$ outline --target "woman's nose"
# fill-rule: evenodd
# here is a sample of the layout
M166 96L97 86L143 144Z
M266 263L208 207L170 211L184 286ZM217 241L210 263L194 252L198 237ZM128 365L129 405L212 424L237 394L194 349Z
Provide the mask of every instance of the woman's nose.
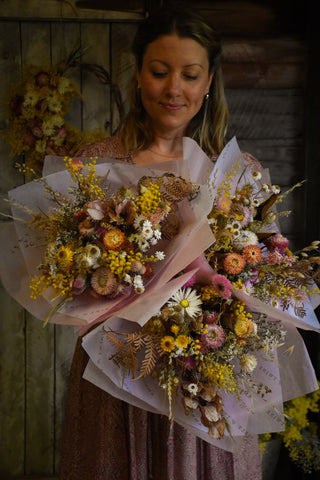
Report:
M182 87L181 84L181 79L179 75L175 74L172 74L168 76L167 89L167 93L171 96L176 96L180 94L181 94Z

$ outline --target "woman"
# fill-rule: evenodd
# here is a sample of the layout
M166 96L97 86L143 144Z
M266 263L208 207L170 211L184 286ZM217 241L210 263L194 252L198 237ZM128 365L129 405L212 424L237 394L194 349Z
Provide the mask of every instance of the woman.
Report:
M214 30L196 14L183 7L162 8L140 25L134 43L137 66L130 111L120 135L93 145L83 147L77 154L85 156L95 155L115 158L138 165L154 164L169 160L182 158L182 136L189 136L196 140L207 154L214 159L223 148L228 116L223 88L220 64L221 47ZM79 340L72 365L61 461L61 480L126 480L169 480L260 479L260 458L257 437L246 437L237 455L214 447L176 425L170 431L168 419L145 412L114 398L81 378L88 360Z

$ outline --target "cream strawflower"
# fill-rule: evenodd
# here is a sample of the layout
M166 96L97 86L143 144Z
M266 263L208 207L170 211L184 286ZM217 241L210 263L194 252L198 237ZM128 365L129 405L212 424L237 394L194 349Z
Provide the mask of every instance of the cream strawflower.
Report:
M182 307L182 312L187 313L190 317L194 317L200 313L202 309L198 306L202 303L199 296L197 295L195 291L190 288L185 289L181 288L173 295L172 295L171 299L168 303L168 306L173 307L177 306Z
M234 246L237 250L242 251L246 246L251 245L255 245L258 243L258 239L257 235L253 232L246 230L242 231L241 231L239 236L238 237L234 239Z
M257 365L257 360L255 356L253 355L247 354L243 356L242 356L240 360L240 364L243 369L250 373L252 373L256 367Z

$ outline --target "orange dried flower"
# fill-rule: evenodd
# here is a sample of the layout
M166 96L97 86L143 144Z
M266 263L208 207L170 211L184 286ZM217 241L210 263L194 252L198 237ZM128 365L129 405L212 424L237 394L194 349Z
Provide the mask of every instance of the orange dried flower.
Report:
M246 261L250 264L256 264L260 262L262 258L262 253L260 248L256 245L249 245L244 248L242 254Z
M240 254L236 253L231 253L227 254L223 262L223 266L226 272L230 274L238 274L242 271L245 266L245 259Z
M118 250L122 247L126 240L126 238L124 234L120 229L114 228L115 229L111 229L106 232L103 238L103 242L106 248L110 250Z

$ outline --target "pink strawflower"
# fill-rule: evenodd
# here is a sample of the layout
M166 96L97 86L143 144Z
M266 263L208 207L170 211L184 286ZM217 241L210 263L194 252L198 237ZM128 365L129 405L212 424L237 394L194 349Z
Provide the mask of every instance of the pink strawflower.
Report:
M293 264L297 261L297 258L294 256L285 255L283 258L285 263L286 263L291 266Z
M228 213L230 209L232 201L226 196L222 196L218 198L216 204L217 209L224 212L224 213Z
M274 250L273 252L269 253L270 254L266 257L266 261L268 265L270 265L281 264L283 261L283 257L279 252L278 250Z
M214 312L210 312L207 316L204 316L203 321L204 319L204 323L209 324L214 324L218 322L219 315L218 312L212 311Z
M232 286L230 281L223 275L219 274L217 274L212 277L212 285L216 293L220 296L225 299L229 298L231 295Z
M189 357L179 356L178 359L180 362L184 363L187 368L194 369L196 366L196 362L193 358Z
M201 336L201 340L203 344L210 348L217 348L221 346L223 344L225 336L224 331L222 327L216 324L211 324L206 327L207 333Z
M182 288L192 287L195 284L196 280L196 276L194 273L187 282L183 284Z
M251 218L251 212L249 208L244 206L243 208L242 206L243 216L244 214L242 221L241 219L240 224L243 228L243 226L247 225Z
M278 249L280 253L284 253L286 249L289 245L289 240L281 235L282 234L278 233L272 237L272 243L274 246L274 247Z
M73 284L73 293L76 295L81 295L87 287L86 276L82 274L78 274L75 278Z

